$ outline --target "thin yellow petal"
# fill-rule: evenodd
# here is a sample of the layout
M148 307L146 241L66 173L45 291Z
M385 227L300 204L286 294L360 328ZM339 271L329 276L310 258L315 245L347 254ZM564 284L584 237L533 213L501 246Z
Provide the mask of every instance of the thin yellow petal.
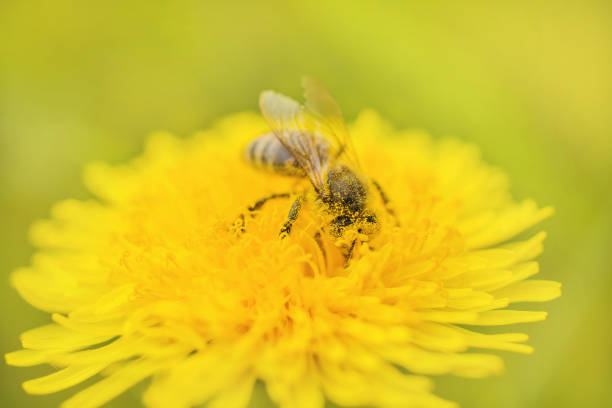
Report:
M389 347L381 350L381 355L396 364L416 373L431 374L446 374L451 373L457 375L469 377L483 377L488 375L500 373L503 369L503 362L499 357L491 355L485 354L449 353L445 354L422 350L415 347L407 346L402 347Z
M538 263L534 262L526 262L514 266L510 271L511 273L510 277L487 285L483 285L480 289L491 293L499 289L520 281L524 280L532 276L533 276L539 272L539 267Z
M51 324L27 331L21 335L21 341L24 348L39 350L55 349L66 350L72 350L82 348L107 341L113 337L112 335L97 335L84 333L71 330L56 324Z
M507 310L495 310L481 313L475 321L470 323L473 325L503 325L541 321L545 319L548 313L544 312L526 311Z
M457 331L455 327L437 323L429 322L423 322L414 328L414 333L411 340L415 344L425 349L447 352L454 352L467 350L468 345L468 340L465 335Z
M86 321L78 320L83 315L72 313L67 317L61 314L55 313L52 316L52 320L62 326L73 331L103 336L117 336L123 334L124 323L122 319L108 319L108 316L96 316L98 320L92 322L92 316L88 315Z
M528 280L524 281L521 281L493 292L495 296L508 298L512 302L541 302L553 300L561 295L561 285L559 282L540 280Z
M537 209L536 204L528 200L516 206L512 207L501 213L495 219L488 223L488 227L481 232L470 236L466 244L470 248L482 248L497 244L511 238L520 232L551 216L554 211L551 206L541 209Z
M418 314L421 319L425 321L444 323L471 324L478 319L478 313L474 312L453 311L435 310L426 310L424 311L419 311Z
M481 308L491 304L495 300L494 296L484 292L476 291L470 288L464 289L448 289L447 293L449 297L448 300L447 307L451 309L466 310Z
M533 347L523 344L516 344L528 341L528 335L521 333L489 334L483 334L471 331L463 328L455 327L454 329L464 337L467 344L471 347L492 349L517 352L527 354L533 353Z
M5 360L8 365L23 367L26 367L41 364L47 361L46 359L49 353L44 351L38 350L27 350L25 349L12 352L5 354Z
M110 376L99 381L68 399L61 404L61 408L95 408L99 407L134 385L157 371L166 364L158 361L138 360L127 364Z
M80 383L102 371L108 364L103 362L102 364L84 365L80 365L70 366L49 375L24 382L23 387L25 391L31 394L46 394L56 392L73 386Z

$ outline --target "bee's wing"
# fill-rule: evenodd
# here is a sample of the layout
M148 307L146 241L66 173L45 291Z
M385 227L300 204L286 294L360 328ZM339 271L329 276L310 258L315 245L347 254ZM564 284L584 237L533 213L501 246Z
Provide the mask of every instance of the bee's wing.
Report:
M335 153L336 158L347 161L353 168L360 169L360 164L340 108L338 104L325 87L319 80L309 77L303 77L302 82L306 102L304 106L317 123L318 131L331 140L335 148Z
M263 91L260 96L260 108L263 115L273 132L283 145L295 158L300 166L308 176L315 189L319 193L323 191L325 186L324 177L327 167L327 157L321 157L316 138L317 126L299 103L288 97L273 91Z

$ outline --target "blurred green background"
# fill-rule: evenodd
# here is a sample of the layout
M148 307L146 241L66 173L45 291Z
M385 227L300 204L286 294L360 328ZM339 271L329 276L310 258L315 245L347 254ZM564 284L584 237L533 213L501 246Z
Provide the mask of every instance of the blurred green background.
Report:
M484 380L437 378L437 393L466 407L610 407L612 376L612 254L611 182L612 170L612 3L608 1L516 1L510 2L306 1L182 2L140 1L0 1L0 5L0 278L5 283L11 270L27 263L32 251L26 235L31 221L46 216L51 204L66 197L87 198L79 179L82 165L94 159L120 163L141 151L147 133L161 129L184 135L206 127L223 114L255 108L260 90L271 87L298 96L300 75L307 73L322 79L336 96L350 121L364 107L373 107L399 127L424 129L436 137L452 135L480 145L485 160L508 171L516 198L534 197L541 205L553 204L557 214L541 226L550 233L541 259L541 278L563 281L564 297L542 307L550 312L547 322L511 328L528 332L537 351L531 356L505 354L507 375ZM0 343L1 353L19 348L18 333L48 321L50 317L26 305L7 283L0 286L2 321ZM53 407L74 390L50 396L26 396L19 385L23 380L49 372L49 367L13 368L1 363L0 392L3 407ZM139 406L138 391L131 391L108 406L116 407Z

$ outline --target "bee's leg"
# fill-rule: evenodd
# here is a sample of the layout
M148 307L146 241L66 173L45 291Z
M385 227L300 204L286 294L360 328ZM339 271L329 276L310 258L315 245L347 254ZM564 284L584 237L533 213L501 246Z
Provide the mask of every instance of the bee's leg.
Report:
M262 198L257 201L252 205L246 208L251 218L253 218L256 216L255 212L261 209L268 200L282 198L289 198L291 194L287 193L281 193L277 194L273 194L269 196ZM238 218L234 224L234 229L238 230L241 234L245 232L245 214L240 214Z
M389 206L390 202L390 201L387 195L380 185L376 180L372 180L372 183L376 188L380 196L384 206L387 212L395 219L397 227L401 225L398 218L393 209Z
M263 206L268 200L280 198L289 198L291 194L287 193L282 193L278 194L273 194L269 196L263 198L257 201L252 205L247 208L252 218L253 217L255 216L254 212L257 211L263 207Z
M297 197L289 211L287 220L282 227L279 235L282 239L289 235L291 231L293 224L297 219L302 206L303 197L301 195Z
M346 255L345 260L344 266L345 268L349 265L356 243L357 240L355 238L351 244Z
M315 233L314 238L314 239L318 246L320 250L323 257L324 263L326 266L327 264L327 257L326 252L322 238L321 232L320 230Z

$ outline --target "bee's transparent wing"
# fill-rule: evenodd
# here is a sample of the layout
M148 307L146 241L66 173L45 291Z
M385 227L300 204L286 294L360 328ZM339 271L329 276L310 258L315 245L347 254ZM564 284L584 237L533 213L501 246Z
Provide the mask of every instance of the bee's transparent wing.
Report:
M336 159L347 161L353 168L360 169L360 164L340 108L338 104L325 87L319 80L309 77L302 78L302 85L304 89L305 102L305 109L313 119L315 123L314 127L320 128L317 131L331 140L334 147Z
M327 157L321 157L321 152L316 137L317 126L298 102L288 97L273 91L263 91L260 96L260 108L263 115L273 132L283 145L295 158L300 166L308 176L316 191L323 192L325 183L324 178L327 166Z

